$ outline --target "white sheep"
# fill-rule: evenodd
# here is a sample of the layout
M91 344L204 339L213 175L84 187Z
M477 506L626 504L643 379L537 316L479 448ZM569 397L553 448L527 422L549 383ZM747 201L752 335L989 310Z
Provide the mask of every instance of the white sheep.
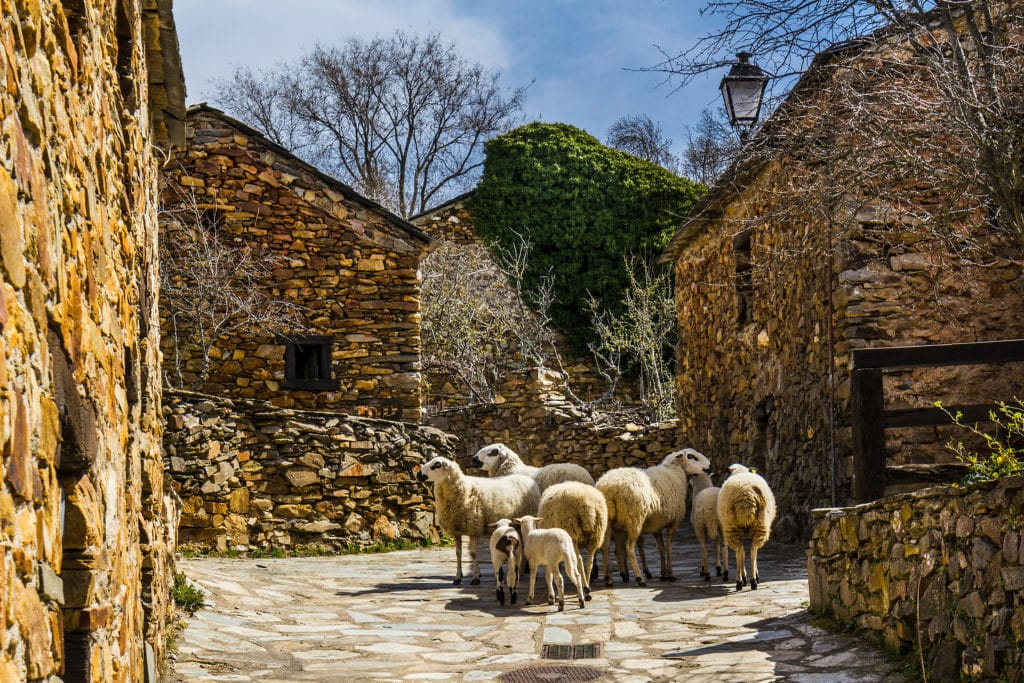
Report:
M729 467L730 475L723 483L718 497L717 510L726 544L736 552L737 570L736 590L741 590L746 583L747 575L743 540L750 538L751 570L749 574L751 589L758 588L759 577L757 565L757 550L767 542L776 513L776 505L773 493L763 477L740 464L734 464Z
M567 576L576 589L580 608L585 608L582 573L583 569L582 562L567 531L559 528L538 528L537 524L542 519L534 516L523 516L513 521L519 526L523 541L525 561L528 565L530 574L529 589L526 605L534 604L535 594L535 581L538 568L544 567L547 586L548 604L554 604L556 597L558 602L558 611L564 611L564 581L559 567L563 564Z
M571 481L552 485L543 492L539 504L538 515L543 521L541 525L545 528L561 528L568 532L579 555L587 550L587 558L582 578L584 582L583 590L586 597L590 600L590 582L596 552L603 546L608 524L607 505L604 496L596 487L581 482Z
M474 465L483 468L491 477L508 475L513 473L529 476L536 481L542 493L551 485L565 481L576 481L590 485L594 485L594 479L586 469L574 463L556 463L538 467L525 464L519 455L503 443L494 443L479 449L472 459Z
M728 552L723 542L723 535L717 512L717 504L720 488L713 486L710 475L702 474L691 478L690 482L693 492L691 518L701 553L700 575L708 582L711 578L707 546L708 541L712 541L716 575L723 577L723 581L728 581Z
M495 479L465 475L457 463L439 455L422 466L417 475L420 480L432 482L434 486L436 524L448 534L454 537L457 562L457 571L454 583L459 585L462 580L462 536L468 536L473 573L472 585L480 584L480 573L477 557L478 539L486 533L487 525L503 518L510 519L536 511L540 495L537 485L531 478L520 475L512 475Z
M710 463L704 455L693 449L686 448L667 454L660 464L643 470L632 467L614 468L598 479L596 486L604 494L608 506L609 526L613 531L620 530L626 534L626 553L639 585L646 585L646 581L637 564L635 544L643 533L653 533L664 529L668 538L662 540L660 534L655 535L661 558L661 580L675 580L672 565L672 536L686 515L687 475L710 472ZM612 534L608 534L604 547L604 564L606 585L612 585L609 570L609 547ZM623 570L623 581L628 580L628 575Z
M496 595L500 605L505 606L505 586L509 588L511 605L517 603L517 590L522 560L522 540L518 531L514 527L511 519L504 518L493 524L489 525L495 527L490 538L490 551L492 562L497 579Z

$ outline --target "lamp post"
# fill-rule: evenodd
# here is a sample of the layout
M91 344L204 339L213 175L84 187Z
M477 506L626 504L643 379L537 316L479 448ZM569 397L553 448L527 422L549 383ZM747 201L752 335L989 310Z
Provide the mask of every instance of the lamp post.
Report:
M761 68L749 61L753 54L744 51L737 53L737 62L733 64L728 73L721 81L720 88L731 125L738 129L740 139L744 140L759 117L764 91L769 77Z

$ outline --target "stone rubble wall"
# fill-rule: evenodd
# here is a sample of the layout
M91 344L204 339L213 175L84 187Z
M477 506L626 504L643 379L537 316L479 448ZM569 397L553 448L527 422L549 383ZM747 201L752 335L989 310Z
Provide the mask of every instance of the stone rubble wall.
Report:
M896 651L910 652L920 642L929 680L1017 680L1024 664L1024 477L1017 476L963 487L936 487L890 497L855 507L814 510L814 531L808 550L810 610L852 625Z
M353 191L342 191L337 181L330 183L300 161L271 146L264 138L212 108L194 107L188 114L187 149L164 166L162 198L166 209L183 208L186 216L195 211L222 222L223 230L233 241L246 244L256 253L280 259L266 285L269 297L298 307L304 327L291 334L333 336L331 367L338 388L319 391L291 389L285 386L285 343L271 334L228 333L220 336L212 349L212 368L206 381L195 387L200 355L195 348L176 348L167 311L163 311L163 349L169 378L178 386L215 395L266 400L280 407L313 410L326 409L380 415L382 410L399 411L398 418L418 422L420 418L420 285L418 267L429 246L425 237L411 234L384 211L355 200ZM177 222L167 219L161 227L165 239L173 240ZM183 367L180 386L175 370Z
M828 227L812 216L760 223L749 217L782 215L796 181L788 179L796 165L779 162L767 166L745 190L743 200L733 202L685 247L675 263L676 302L681 342L677 351L676 388L681 432L693 437L691 445L711 457L751 463L764 474L780 502L775 531L784 541L804 536L810 509L851 501L853 472L849 398L849 368L852 349L1019 338L1024 335L1024 270L1011 258L994 258L984 265L958 259L907 215L862 203L835 227L834 249L828 245ZM931 407L938 400L949 406L984 403L1024 396L1024 363L999 366L965 366L886 373L885 398L887 409ZM945 443L964 431L950 427L888 430L887 449L890 464L948 462L953 458ZM735 235L752 224L749 252L752 285L750 318L740 325ZM977 239L995 254L1008 252L1005 235L981 234Z
M397 422L354 417L336 413L282 409L258 400L216 398L208 395L167 390L165 394L165 466L182 501L179 544L210 551L323 548L335 551L400 539L435 541L432 490L415 479L417 467L436 456L454 457L456 438L435 429Z
M165 651L175 544L176 498L165 486L161 459L160 370L156 300L158 286L155 145L164 145L174 126L173 110L183 110L182 79L170 67L178 61L170 1L99 2L5 1L0 19L0 73L6 75L0 93L0 553L0 681L84 680L127 683L146 680ZM176 54L159 52L168 44Z
M535 370L527 375L512 377L502 385L497 402L443 411L428 418L430 425L459 436L459 451L464 467L479 447L501 441L517 452L527 464L538 466L560 462L573 462L586 468L596 478L610 469L623 466L644 467L655 465L670 452L688 445L675 420L651 425L628 424L624 426L601 424L568 401L561 392L557 373ZM713 461L716 471L723 472L729 463ZM480 470L471 467L470 473L481 474Z

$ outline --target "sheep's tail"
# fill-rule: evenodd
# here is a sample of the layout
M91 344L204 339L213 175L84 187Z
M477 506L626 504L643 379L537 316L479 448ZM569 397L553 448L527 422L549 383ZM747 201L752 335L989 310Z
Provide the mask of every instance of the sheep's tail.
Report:
M763 492L758 488L748 488L733 503L734 524L738 527L753 527L761 523L761 512L765 509L767 502Z

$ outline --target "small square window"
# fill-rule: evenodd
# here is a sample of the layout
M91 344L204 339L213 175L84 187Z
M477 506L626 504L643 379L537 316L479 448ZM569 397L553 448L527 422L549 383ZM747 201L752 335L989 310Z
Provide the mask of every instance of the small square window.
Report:
M333 338L329 336L313 336L296 338L286 341L285 360L285 381L283 386L287 389L317 391L330 391L338 389L338 382L331 378L331 350Z

